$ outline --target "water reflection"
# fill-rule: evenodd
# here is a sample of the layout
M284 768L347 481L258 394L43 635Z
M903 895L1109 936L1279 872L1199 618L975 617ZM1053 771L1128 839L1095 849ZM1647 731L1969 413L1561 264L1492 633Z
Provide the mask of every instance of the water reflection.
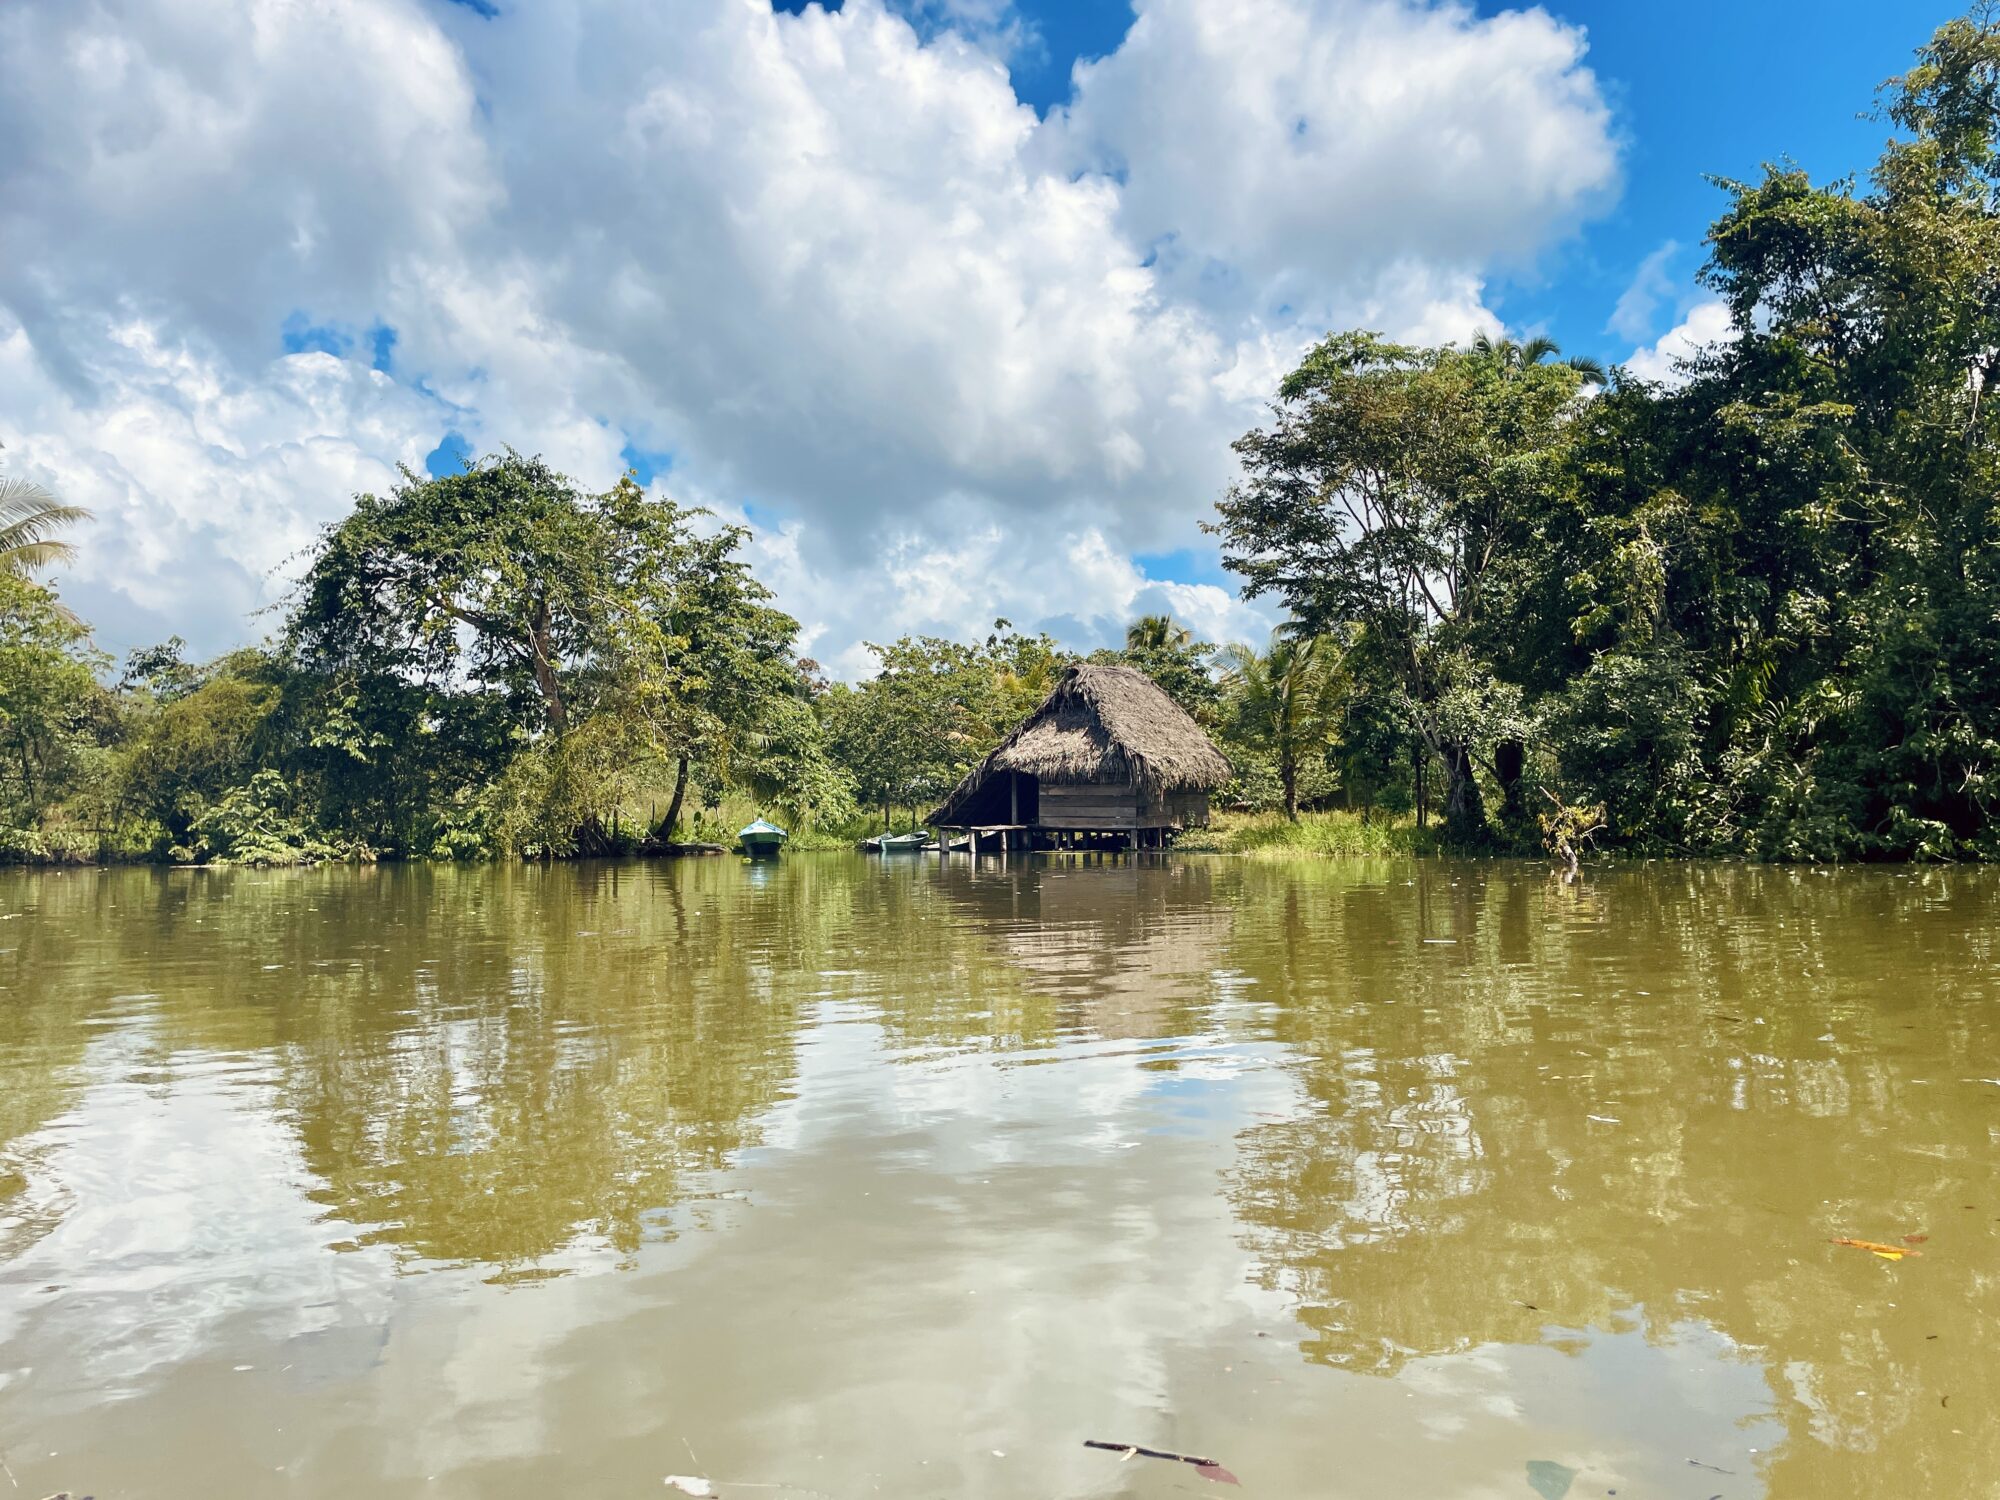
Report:
M1535 1344L1556 1329L1611 1328L1630 1318L1659 1344L1696 1319L1765 1371L1771 1405L1814 1439L1783 1455L1785 1493L1832 1493L1864 1452L1904 1484L1962 1476L1969 1437L1989 1460L1992 1426L1950 1412L1993 1409L2000 1387L1991 1361L1968 1357L1993 1330L1996 1096L1972 1077L1993 1067L1993 881L1950 874L1845 874L1682 868L1625 873L1579 889L1476 868L1417 875L1405 891L1325 869L1246 874L1238 931L1283 998L1273 1020L1304 1098L1295 1117L1245 1129L1229 1186L1262 1282L1297 1300L1308 1359L1379 1372L1476 1344ZM1894 1266L1826 1243L1834 1236L1921 1237L1923 1258Z
M1013 874L1008 882L1015 899L1007 920L995 926L1000 950L1032 990L1056 1000L1063 1025L1109 1038L1158 1038L1200 1032L1215 970L1224 962L1236 908L1214 899L1212 864L1142 859L1126 864L1089 865L1078 862L1031 865Z
M716 1473L843 1494L1165 1494L1184 1477L1086 1454L1083 1435L1221 1453L1254 1493L1324 1493L1329 1463L1359 1492L1534 1494L1525 1475L1574 1471L1576 1493L1972 1493L2000 1468L1994 1239L2000 1231L2000 1060L1993 1004L2000 881L1979 873L1647 867L1562 887L1520 867L1141 859L864 861L243 873L143 871L0 879L0 1450L58 1454L21 1477L30 1487L142 1491L166 1454L178 1493L255 1493L281 1470L299 1493L542 1494L688 1472L687 1439ZM1897 1265L1826 1242L1925 1236Z

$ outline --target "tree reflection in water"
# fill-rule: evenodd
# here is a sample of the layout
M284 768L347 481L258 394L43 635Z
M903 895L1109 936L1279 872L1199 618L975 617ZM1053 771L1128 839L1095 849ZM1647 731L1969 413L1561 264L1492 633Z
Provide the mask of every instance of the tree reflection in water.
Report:
M1279 1003L1274 1032L1290 1051L1303 1102L1295 1117L1244 1129L1229 1187L1260 1282L1296 1298L1303 1354L1317 1362L1390 1373L1421 1356L1638 1323L1658 1342L1693 1320L1715 1327L1763 1372L1794 1436L1773 1493L1835 1493L1855 1452L1893 1461L1871 1471L1922 1494L1962 1473L1969 1442L1994 1450L2000 1366L1978 1354L1996 1331L1994 1114L1969 1077L1994 1071L1993 938L2000 886L1982 874L1675 868L1613 873L1571 888L1503 867L1423 867L1403 889L1352 868L1247 869L1238 895L1238 960ZM1830 1236L1928 1234L1923 1257L1895 1265L1828 1242ZM1940 1384L1939 1340L1963 1350Z
M1383 1416L1381 1397L1428 1393L1441 1413L1556 1389L1613 1396L1725 1385L1697 1426L1776 1419L1789 1437L1759 1459L1770 1494L1965 1492L1964 1476L2000 1473L2000 1374L1984 1353L2000 1332L1996 940L2000 879L1984 873L1635 866L1564 887L1530 866L1142 859L1135 862L795 859L754 871L734 862L282 872L135 871L0 879L0 1067L0 1341L20 1363L65 1361L73 1391L153 1392L161 1432L213 1407L204 1358L246 1336L321 1380L358 1382L393 1409L383 1309L399 1308L415 1369L456 1349L457 1332L412 1332L419 1308L535 1323L521 1303L475 1303L461 1285L638 1266L564 1285L602 1317L536 1329L570 1354L518 1370L518 1402L539 1402L548 1370L665 1381L625 1347L633 1326L731 1352L746 1321L788 1344L722 1391L763 1439L762 1382L775 1369L824 1402L854 1356L928 1372L904 1391L945 1399L954 1380L1030 1410L1053 1375L981 1383L963 1351L1040 1330L1068 1350L1069 1379L1202 1416L1269 1413L1273 1460L1311 1469L1320 1400ZM1473 1474L1518 1417L1486 1410L1488 1436L1452 1450ZM1929 1236L1897 1265L1827 1240ZM1254 1319L1268 1387L1228 1373ZM714 1306L670 1309L659 1282L707 1287ZM659 1258L642 1248L702 1222L723 1228ZM573 1431L594 1433L600 1393L574 1396ZM710 1207L722 1193L758 1195L758 1214ZM448 1401L426 1410L433 1437L460 1420ZM807 1308L826 1337L785 1333Z

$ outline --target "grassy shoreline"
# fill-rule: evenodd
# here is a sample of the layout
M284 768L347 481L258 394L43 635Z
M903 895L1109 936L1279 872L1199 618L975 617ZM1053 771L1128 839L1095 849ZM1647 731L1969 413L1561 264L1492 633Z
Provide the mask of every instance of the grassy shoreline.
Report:
M1432 829L1418 829L1413 817L1382 815L1366 818L1353 811L1302 812L1297 822L1288 821L1281 813L1215 813L1208 828L1188 831L1176 840L1174 847L1180 852L1230 854L1267 858L1415 856L1442 852Z

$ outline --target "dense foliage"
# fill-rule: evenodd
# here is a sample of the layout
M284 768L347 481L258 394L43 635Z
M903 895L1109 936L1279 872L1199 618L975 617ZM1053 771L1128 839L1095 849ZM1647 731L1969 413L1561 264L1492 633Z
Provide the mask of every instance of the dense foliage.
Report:
M1358 333L1328 339L1285 381L1270 424L1240 441L1245 478L1223 503L1218 529L1251 591L1282 598L1308 629L1356 629L1356 672L1444 776L1448 828L1464 842L1519 830L1534 786L1572 806L1605 804L1609 842L1645 849L1781 858L1989 858L2000 853L1995 797L2000 760L2000 409L1990 396L2000 365L2000 32L1986 11L1944 27L1885 97L1893 138L1868 182L1815 185L1793 168L1770 168L1759 182L1728 182L1704 278L1730 309L1734 337L1698 355L1671 387L1616 376L1597 390L1579 373L1495 348L1409 350ZM1503 798L1497 830L1480 789Z
M408 476L387 496L366 495L316 542L278 639L201 666L189 663L178 640L134 653L114 687L102 686L105 664L47 589L0 566L0 782L8 851L26 858L149 853L166 859L289 862L377 855L430 857L607 852L678 832L691 794L710 808L733 790L804 824L853 817L849 777L827 758L810 678L791 649L797 630L738 556L745 534L620 481L604 494L586 494L538 460L507 453L441 477Z
M1133 621L1122 647L1095 655L1144 670L1218 738L1237 772L1221 803L1261 814L1258 841L1283 840L1304 809L1345 830L1432 819L1457 847L1601 847L1791 859L2000 857L2000 24L1986 10L1942 28L1883 100L1892 138L1868 180L1816 184L1790 166L1727 183L1704 277L1734 329L1663 384L1560 359L1545 340L1412 348L1360 330L1327 337L1281 382L1267 422L1236 442L1242 472L1212 526L1248 594L1281 602L1289 623L1261 649L1210 645L1161 615ZM591 494L538 460L507 453L358 499L318 540L275 640L201 665L173 642L134 654L118 677L37 574L66 555L76 511L36 488L0 478L0 858L128 855L250 861L589 853L728 829L723 820L761 808L830 837L921 814L1051 689L1070 657L1052 640L999 622L982 642L910 637L873 647L878 669L860 683L827 683L741 557L745 534L624 480Z

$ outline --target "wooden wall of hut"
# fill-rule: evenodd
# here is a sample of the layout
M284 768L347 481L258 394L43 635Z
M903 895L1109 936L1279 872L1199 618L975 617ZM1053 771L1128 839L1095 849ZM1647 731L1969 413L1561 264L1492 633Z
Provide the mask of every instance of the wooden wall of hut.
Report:
M1149 795L1128 781L1066 785L1045 783L1039 787L1039 815L1035 822L1046 829L1119 830L1158 827L1184 828L1205 826L1208 820L1208 798L1204 792Z

